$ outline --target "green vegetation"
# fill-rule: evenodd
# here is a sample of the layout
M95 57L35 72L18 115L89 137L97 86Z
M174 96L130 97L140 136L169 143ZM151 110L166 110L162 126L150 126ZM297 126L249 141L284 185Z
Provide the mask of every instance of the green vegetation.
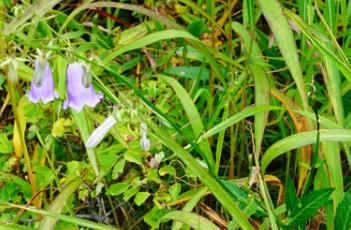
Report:
M73 229L197 229L202 230L231 229L325 229L346 230L351 228L351 129L351 2L347 0L243 0L217 1L211 0L121 1L92 1L30 0L22 1L2 0L0 4L0 192L0 229L8 230L31 229L60 230Z

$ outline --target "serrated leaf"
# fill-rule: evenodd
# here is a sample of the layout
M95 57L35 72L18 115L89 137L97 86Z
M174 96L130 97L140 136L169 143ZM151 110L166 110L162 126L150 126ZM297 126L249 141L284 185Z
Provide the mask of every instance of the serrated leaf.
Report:
M287 178L286 184L285 187L285 202L287 209L290 213L292 213L298 208L298 204L299 202L297 197L296 192L293 181L292 180L290 174L289 174Z
M250 215L248 214L258 213L262 214L266 212L265 211L254 197L250 196L250 194L242 188L241 189L238 185L231 181L221 180L221 182L228 190L236 201L240 202L240 206L244 206L245 208L245 214Z
M301 198L300 203L300 207L297 209L292 213L289 221L289 225L300 226L302 225L315 214L318 210L320 208L329 201L329 197L333 191L333 189L319 189L321 190L316 190L309 193Z
M350 229L351 225L351 189L345 193L343 200L339 203L339 204L336 211L335 220L335 225L334 223L335 230L346 230Z
M54 179L54 175L52 171L48 168L44 166L40 165L35 165L34 170L35 168L36 175L37 187L40 189L42 189L49 185Z
M144 222L150 226L151 226L151 229L157 229L159 226L159 221L161 217L165 215L168 211L167 209L158 209L155 205L152 210L147 213L144 217Z
M125 192L128 188L129 187L129 183L125 182L119 182L121 183L116 183L111 185L108 190L108 193L111 195L119 195Z
M13 151L13 147L11 141L9 141L7 135L3 133L0 133L0 153L7 154L12 153Z
M143 204L147 199L150 195L150 193L148 192L138 192L135 197L134 200L135 204L139 206Z
M64 134L68 126L69 127L72 123L73 122L69 119L60 118L59 120L55 121L55 124L54 122L53 127L51 132L54 137L62 137Z

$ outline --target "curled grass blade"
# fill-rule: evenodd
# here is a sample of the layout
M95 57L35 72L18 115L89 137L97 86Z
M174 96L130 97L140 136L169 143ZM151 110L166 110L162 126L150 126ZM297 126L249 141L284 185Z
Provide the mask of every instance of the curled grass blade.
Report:
M202 138L207 138L214 135L219 132L229 127L246 118L266 111L275 110L282 110L283 108L275 106L267 105L262 105L260 106L248 107L243 110L232 116L226 120L220 123L206 132L202 135Z
M317 143L316 142L317 130L312 130L314 131L303 132L292 135L281 140L277 142L267 149L263 156L262 161L262 171L265 172L269 164L275 159L284 153L291 150L304 146ZM345 129L320 129L320 142L330 141L331 142L351 142L351 130Z

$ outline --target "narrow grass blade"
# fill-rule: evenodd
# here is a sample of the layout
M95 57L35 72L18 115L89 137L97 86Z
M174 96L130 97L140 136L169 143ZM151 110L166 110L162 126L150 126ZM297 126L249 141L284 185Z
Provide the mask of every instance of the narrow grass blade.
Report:
M191 212L198 203L202 197L206 194L207 190L207 188L205 187L200 189L199 189L195 195L186 203L182 209L183 212ZM180 230L183 225L183 223L179 221L175 221L173 224L172 229L170 230Z
M307 96L305 90L304 84L305 84L303 77L300 63L299 59L296 45L293 34L291 30L287 20L284 15L279 1L275 0L258 0L258 2L266 19L267 20L272 31L278 44L278 46L295 82L301 98L303 108L307 111L308 105Z
M82 180L78 179L75 180L70 182L64 187L64 188L61 192L50 205L48 208L48 212L51 212L59 214L61 213L66 205L69 198L77 189L82 183ZM52 230L54 227L57 221L57 219L52 217L46 216L45 216L41 222L40 229Z
M317 132L318 131L314 130L313 131L303 132L292 135L281 140L277 142L267 149L263 156L262 161L261 168L264 173L270 163L279 156L286 152L306 145L315 144L316 140ZM345 129L320 129L320 142L330 141L333 142L351 142L351 130Z
M189 226L193 229L198 230L220 230L220 228L214 224L209 220L197 214L189 212L181 211L173 211L169 213L168 213L161 218L160 220L161 222L165 222L169 220L176 220L188 225Z
M218 136L216 148L215 163L215 175L218 175L221 160L222 152L224 144L224 140L225 134L226 129L222 129L224 130L220 131ZM228 118L229 110L229 102L226 102L224 106L222 118L222 121L224 121Z
M132 50L139 49L143 47L145 47L156 42L168 39L181 38L195 40L200 41L187 31L178 30L172 29L168 29L170 30L166 30L150 34L138 40L130 42L128 45L122 47L111 53L106 57L103 59L103 63L107 63L114 59L116 57L122 54Z
M257 106L270 104L270 88L266 72L268 70L264 67L266 63L262 58L263 56L257 43L253 39L245 28L240 24L234 21L231 26L234 31L239 34L240 37L243 42L248 58L248 66L250 70L250 74L253 76L255 83L255 103ZM269 112L264 112L255 115L255 127L254 131L255 139L255 148L258 154L260 150L264 132L267 118Z
M256 1L252 0L244 0L243 3L243 22L244 26L249 28L251 31L254 27L255 23L254 12L254 8L255 4L253 3Z
M200 115L195 105L187 92L179 82L173 78L162 75L158 75L158 77L166 81L172 87L181 103L185 111L191 126L194 133L194 137L196 138L200 136L204 130L204 126ZM203 139L199 144L200 148L203 152L209 164L209 168L213 170L214 168L214 161L211 148L209 143L207 139Z
M76 123L80 131L84 143L86 142L90 134L89 133L88 123L84 113L84 111L82 111L78 113L72 110L71 111ZM97 162L94 150L92 149L86 149L89 161L98 179L100 175Z
M17 19L18 18L13 19L11 22L6 25L2 31L3 35L8 35L16 31L16 29L26 22L28 20L34 16L32 15L42 16L50 10L57 4L62 0L49 0L51 1L44 0L40 0L35 3L28 6L24 11L24 13L22 17Z
M342 169L341 167L342 165L340 154L340 152L339 143L331 142L324 142L326 143L322 143L322 148L328 170L329 178L331 186L335 189L335 191L332 195L332 196L334 203L334 207L338 206L337 205L341 200L343 196L344 192L343 193L344 187Z
M232 198L229 194L216 178L209 173L208 171L201 167L197 161L182 147L176 142L163 130L155 124L149 120L148 126L155 132L156 136L160 141L177 155L190 169L208 188L214 195L223 206L239 224L243 229L254 229L242 211L237 207Z
M264 106L260 106L248 107L241 111L224 121L220 123L206 132L202 135L203 138L207 138L229 127L246 118L266 111L275 110L282 110L283 108L275 106L267 105L262 105Z
M171 20L166 17L159 14L153 11L137 5L120 3L116 2L97 2L91 3L90 4L91 0L89 0L74 10L65 21L62 25L58 33L61 34L67 26L72 19L81 12L87 9L92 9L104 7L108 7L122 9L140 13L163 23L163 24L167 25L168 28L179 28L179 26Z
M81 226L97 230L118 230L117 228L107 225L105 225L93 222L88 220L82 219L75 217L59 214L39 209L23 206L8 203L4 203L7 205L14 208L23 209L27 211L41 215L49 216L60 220L63 221Z
M337 55L329 48L324 46L322 42L321 43L321 39L329 39L325 37L322 38L317 36L316 37L316 33L313 33L314 29L311 29L307 24L303 22L303 20L296 15L288 11L287 10L287 14L292 21L299 27L301 31L322 54L326 57L338 68L341 73L343 73L346 79L351 82L351 67L349 62L343 58L342 59Z

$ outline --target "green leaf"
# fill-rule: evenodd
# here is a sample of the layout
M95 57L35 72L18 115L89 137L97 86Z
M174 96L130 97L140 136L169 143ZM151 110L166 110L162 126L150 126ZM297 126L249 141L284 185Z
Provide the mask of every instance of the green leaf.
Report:
M335 220L335 226L334 224L335 230L346 230L350 229L351 225L351 189L349 189L345 194L343 199L339 204L336 211Z
M292 213L298 208L298 204L299 202L296 193L295 187L292 179L290 175L290 173L287 178L286 184L285 187L285 202L287 209L290 213Z
M291 30L287 20L283 13L281 5L278 0L258 0L261 9L271 29L278 44L278 46L295 82L296 85L299 92L303 107L306 110L308 106L307 96L305 90L305 84L300 63L297 49L293 34Z
M111 195L119 195L125 192L128 188L129 187L129 183L127 182L119 182L121 183L116 183L111 185L108 190L108 193Z
M13 152L13 146L11 141L9 141L7 135L3 133L0 133L0 153L7 154L9 154Z
M68 119L60 118L60 119L56 121L53 125L52 131L51 132L54 137L62 137L64 134L67 128L67 127L71 126L72 122L70 119Z
M78 113L73 110L71 110L71 112L78 127L80 131L83 140L85 143L90 134L88 126L88 122L86 117L84 111L82 111ZM100 175L96 158L95 153L93 149L88 149L86 150L88 157L89 161L94 171L96 176L99 177Z
M152 229L157 229L159 226L159 221L161 217L165 215L168 211L167 209L158 209L157 206L154 206L151 211L148 212L144 217L144 222L148 224L148 225L152 227Z
M7 205L14 208L23 209L27 211L41 215L48 216L64 221L89 228L91 229L102 230L119 230L114 227L97 223L87 220L71 216L58 214L54 212L47 211L39 209L32 208L24 206L17 205L8 203L4 203ZM3 203L5 202L0 202Z
M48 212L51 212L56 214L60 214L63 210L66 205L68 200L77 189L82 183L82 180L78 179L75 180L70 182L65 186L65 187L50 205L48 208ZM45 215L45 216L41 222L40 229L53 229L58 219L54 217L49 215Z
M177 96L181 102L192 128L195 137L199 137L204 130L204 126L199 112L196 107L193 101L186 90L184 88L178 81L172 78L165 76L160 75L159 77L166 81L167 83L171 85ZM208 140L206 139L205 139L199 143L200 149L202 150L203 154L202 154L205 159L207 164L210 169L214 169L214 161L212 151Z
M152 169L147 176L148 181L152 181L159 184L162 182L159 176L158 171L157 169Z
M34 14L39 17L42 16L50 10L57 4L62 0L56 0L48 1L44 0L40 0L35 3L30 5L26 8L22 17L18 18L14 18L10 23L6 24L5 28L1 31L3 34L8 35L16 31L16 29L26 22L28 20L32 18Z
M197 214L188 212L180 211L173 211L169 213L168 213L162 217L161 216L160 222L165 222L169 220L175 220L183 223L188 225L192 228L196 230L220 230L220 228L218 227L209 220Z
M165 165L167 166L162 166L164 167L160 168L159 173L160 176L164 176L164 175L168 174L172 176L175 176L176 175L176 171L175 168L169 165Z
M54 173L48 168L44 166L40 165L35 165L34 170L35 168L36 175L37 187L40 189L42 189L49 185L54 179Z
M212 136L217 133L237 123L246 118L266 111L275 110L281 110L282 108L275 106L266 105L262 105L260 106L246 107L245 109L241 111L224 121L220 123L203 134L203 138L207 138Z
M124 192L123 196L123 200L126 201L127 201L132 197L139 191L139 187L133 187Z
M261 166L262 171L265 172L269 164L276 158L282 154L291 150L294 149L311 144L314 144L316 141L317 132L316 130L310 131L298 133L287 137L275 143L270 147L266 151L263 156ZM351 142L351 130L345 129L320 129L320 142L330 141L333 142Z
M190 66L179 66L175 67L172 67L168 68L163 72L168 75L173 75L182 78L191 79L208 80L209 78L209 69L204 67Z
M208 31L208 29L205 24L204 21L204 20L199 19L201 20L195 20L189 24L187 28L189 32L193 35L198 38L200 38L200 36L203 32Z
M142 162L139 152L133 150L129 150L124 153L124 157L126 161L135 163L139 165L143 165Z
M181 184L177 183L174 184L169 188L169 192L173 200L176 200L181 191Z
M218 180L218 179L211 174L206 170L200 166L198 162L192 156L192 155L176 142L173 139L167 132L151 121L148 121L148 126L156 133L155 137L176 154L189 168L209 189L223 206L238 223L244 229L250 230L254 228L247 219L246 215L232 202L232 198L227 191Z
M118 178L119 174L123 173L125 164L125 160L124 159L120 159L114 166L113 168L112 175L112 179L114 179L114 180Z
M159 31L161 32L155 32L144 37L140 39L132 41L132 42L125 46L114 51L106 57L103 61L104 63L108 63L109 62L118 56L122 54L133 50L142 48L159 41L167 39L180 38L184 38L199 41L194 36L189 33L185 31L178 30L172 29L168 29L170 30Z
M182 209L182 211L184 211L191 212L198 203L203 197L207 191L207 188L205 187L195 190L184 193L177 198L180 199L183 194L191 193L190 195L191 199L186 203ZM180 230L183 225L183 223L176 221L173 222L172 230Z
M139 206L143 204L147 199L150 195L150 193L148 192L138 192L135 197L134 200L135 204Z
M325 204L328 202L330 196L333 191L333 189L319 189L321 190L316 190L309 193L301 198L300 203L300 207L294 211L289 219L289 225L300 226L304 225L306 221L312 217L318 210L320 208Z

